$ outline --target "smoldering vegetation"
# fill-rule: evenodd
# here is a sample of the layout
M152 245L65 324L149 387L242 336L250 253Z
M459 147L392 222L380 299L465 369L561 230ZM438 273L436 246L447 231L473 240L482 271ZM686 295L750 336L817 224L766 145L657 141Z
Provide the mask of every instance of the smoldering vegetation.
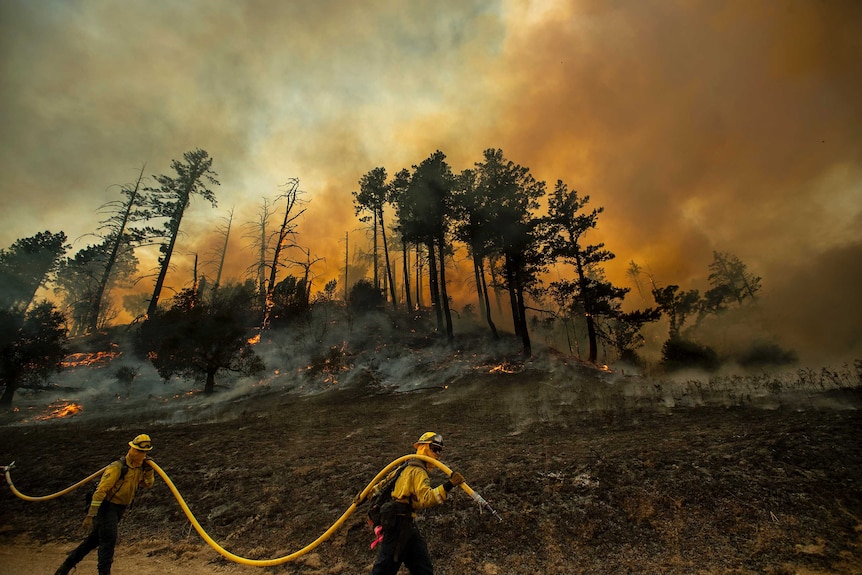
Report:
M134 355L129 330L114 330L113 339L69 356L63 369L42 388L19 390L15 408L0 415L5 424L20 425L57 423L73 418L80 421L121 417L152 420L164 425L192 421L229 420L264 402L349 389L370 396L383 393L407 394L425 390L445 391L436 401L448 401L457 397L460 384L480 381L487 385L488 401L496 401L495 390L513 380L519 382L507 397L518 397L512 407L514 418L525 423L557 421L563 414L650 411L662 412L680 408L723 407L856 409L854 398L862 380L862 360L819 369L804 367L756 368L731 362L712 372L688 368L660 374L622 363L597 368L548 347L537 347L535 354L525 361L514 339L491 340L482 335L463 335L454 344L434 335L396 335L382 314L365 316L349 330L282 329L263 333L254 349L267 367L264 373L252 378L221 372L214 394L203 393L201 383L178 378L162 379L150 363Z

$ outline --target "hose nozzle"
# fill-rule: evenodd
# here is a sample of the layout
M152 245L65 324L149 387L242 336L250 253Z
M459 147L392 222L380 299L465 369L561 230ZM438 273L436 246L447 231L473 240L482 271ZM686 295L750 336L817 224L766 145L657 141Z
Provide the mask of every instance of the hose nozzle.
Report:
M474 500L480 507L480 512L482 508L486 508L499 522L502 522L502 518L500 516L488 503L484 498L475 491L471 492L471 496Z

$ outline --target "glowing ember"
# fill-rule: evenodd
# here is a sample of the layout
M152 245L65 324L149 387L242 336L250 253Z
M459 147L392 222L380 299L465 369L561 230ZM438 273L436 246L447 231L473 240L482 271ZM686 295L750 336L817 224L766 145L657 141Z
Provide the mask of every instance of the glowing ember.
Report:
M496 366L489 370L489 373L507 373L511 374L513 373L517 373L517 369L510 364L506 363Z
M247 340L247 344L254 345L259 343L261 339L261 334L259 333Z
M96 366L104 366L111 360L120 356L123 352L115 351L110 352L87 352L75 353L68 356L61 362L62 367L66 368Z
M82 412L83 408L81 404L71 401L66 401L58 400L49 405L46 413L34 417L33 419L37 421L44 421L74 416Z

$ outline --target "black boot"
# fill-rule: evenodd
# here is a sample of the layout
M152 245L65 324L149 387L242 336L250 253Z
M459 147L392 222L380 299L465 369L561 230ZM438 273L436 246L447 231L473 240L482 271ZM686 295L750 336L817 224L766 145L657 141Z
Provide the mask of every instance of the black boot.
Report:
M68 575L72 569L73 570L75 566L67 561L63 562L57 570L54 575Z

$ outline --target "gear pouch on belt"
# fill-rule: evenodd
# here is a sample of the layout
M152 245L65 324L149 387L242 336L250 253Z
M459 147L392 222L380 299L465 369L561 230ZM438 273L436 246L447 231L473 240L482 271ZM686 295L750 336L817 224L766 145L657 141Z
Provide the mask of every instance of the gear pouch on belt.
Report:
M408 503L400 503L394 500L392 500L383 504L380 509L381 524L383 527L384 531L388 531L393 532L408 524L412 516L412 506Z
M398 521L399 508L400 506L396 501L390 500L382 505L380 508L380 523L385 531L392 531L396 528Z

